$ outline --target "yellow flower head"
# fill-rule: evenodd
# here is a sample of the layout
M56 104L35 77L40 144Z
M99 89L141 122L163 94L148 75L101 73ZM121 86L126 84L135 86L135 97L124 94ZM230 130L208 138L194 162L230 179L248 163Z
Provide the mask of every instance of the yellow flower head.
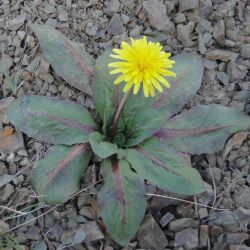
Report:
M152 42L147 42L146 36L140 39L136 40L131 38L131 44L124 42L121 43L121 49L112 49L115 54L111 54L111 58L112 57L120 60L116 62L109 63L108 67L115 68L109 74L115 74L119 73L122 74L118 76L114 82L115 85L119 84L125 80L126 84L122 91L127 92L134 86L133 93L137 94L140 88L141 83L142 84L145 97L148 97L149 95L154 96L155 92L154 88L161 92L163 91L161 84L170 89L170 83L164 78L167 76L175 77L177 74L167 69L173 68L174 60L170 60L169 58L171 54L165 52L159 42L156 43Z

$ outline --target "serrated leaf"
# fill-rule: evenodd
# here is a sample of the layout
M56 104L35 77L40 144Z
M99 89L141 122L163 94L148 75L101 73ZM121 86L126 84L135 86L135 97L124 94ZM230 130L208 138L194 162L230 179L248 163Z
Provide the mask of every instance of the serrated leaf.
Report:
M250 129L250 118L239 110L230 108L215 104L210 105L200 105L193 108L188 111L176 116L167 122L163 129L158 132L156 136L179 151L186 152L193 154L213 153L223 149L225 141L229 138L230 135L239 131Z
M93 133L89 136L89 142L94 153L100 157L102 158L106 158L118 152L119 149L118 148L116 144L113 144L107 141L105 141L105 136L97 132Z
M70 145L80 143L84 143L88 141L88 137L90 133L95 131L96 125L90 113L83 107L71 101L60 100L60 99L50 97L30 95L32 96L25 96L18 99L12 104L8 111L8 116L11 123L29 136L39 140L55 144L61 144Z
M170 117L178 113L182 108L196 93L200 87L203 75L203 64L202 60L200 56L185 52L170 58L176 61L172 70L176 73L176 77L169 80L171 84L171 88L170 89L159 94L154 100L153 107L162 111L168 116Z
M105 160L103 163L105 182L98 195L98 201L101 215L108 232L116 242L123 246L129 242L135 234L139 227L144 215L146 208L146 201L145 196L144 183L130 168L129 164L122 160L121 161L115 160Z
M39 196L40 194L42 200L49 204L57 204L65 201L74 193L79 190L81 176L82 176L88 165L91 155L90 148L88 144L79 144L81 145L69 146L59 145L53 146L42 160L38 161L37 167L33 169L31 179L36 191Z
M167 120L166 115L159 111L155 109L151 108L137 108L139 109L134 109L133 112L131 111L127 113L123 111L124 118L124 122L126 126L125 134L127 138L126 142L124 146L129 147L136 145L140 143L146 139L149 138L165 124Z
M150 139L132 149L127 149L127 154L125 158L130 163L133 168L141 178L145 179L152 184L163 190L185 195L192 195L197 193L201 193L203 190L202 180L197 170L191 167L185 159L178 153L165 145L157 139Z
M36 35L43 50L44 56L51 65L56 73L74 87L88 94L88 95L92 95L91 84L94 66L93 60L91 56L87 53L83 45L78 43L73 42L68 39L59 31L47 25L32 24L31 27Z

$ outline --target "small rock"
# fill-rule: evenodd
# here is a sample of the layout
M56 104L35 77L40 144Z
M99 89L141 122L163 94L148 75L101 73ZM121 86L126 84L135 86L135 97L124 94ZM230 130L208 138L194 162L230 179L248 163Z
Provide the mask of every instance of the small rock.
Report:
M124 25L125 23L125 25L129 23L130 19L130 17L124 14L121 14L121 20Z
M29 35L27 35L26 41L30 48L34 48L36 44L35 45L35 40L33 36Z
M12 181L15 177L16 176L5 174L3 175L1 175L0 178L0 188L4 186L8 183Z
M174 246L177 247L183 247L186 249L190 249L197 248L199 243L198 234L198 229L188 228L176 233L175 237L175 241Z
M205 43L204 36L200 33L198 37L198 48L200 52L200 54L204 55L206 52L206 48Z
M208 17L213 11L212 1L210 0L199 0L199 15L202 17Z
M191 21L189 23L185 25L181 24L177 25L177 35L178 41L179 39L182 43L183 44L187 43L189 40L189 36L193 30L195 25L195 23Z
M77 226L74 230L64 231L61 237L61 241L65 244L79 244L83 242L90 242L100 240L104 238L104 236L100 230L96 222L92 221Z
M245 44L241 46L241 55L243 58L248 59L250 58L250 44Z
M198 223L192 219L190 218L180 218L182 219L177 219L170 222L168 228L170 231L174 232L178 232L182 230L190 227L194 227L194 228L198 227Z
M241 207L246 208L246 209L250 207L250 198L249 200L250 194L250 190L248 186L243 186L242 190L238 193L234 195L233 196L233 200L234 200L237 207Z
M141 248L159 250L163 250L168 245L168 241L166 237L159 226L156 222L151 214L148 214L144 219L144 220L138 232L137 237L138 243Z
M120 18L119 14L114 14L114 15L110 21L110 22L107 29L108 33L110 33L112 35L119 35L123 34L125 29L124 28L123 24Z
M162 3L157 0L146 0L148 1L143 1L143 6L147 14L148 14L150 25L155 28L159 30L166 30L166 28L169 24L169 19L167 16L166 12L166 8Z
M22 41L24 39L26 34L25 31L21 31L20 29L17 33L18 38Z
M206 178L211 185L213 182L213 178L216 184L219 184L221 180L221 171L222 173L221 169L220 169L216 167L211 167L211 169L213 176L211 175L210 170L209 168L206 169L204 173Z
M59 21L64 22L68 21L68 15L67 11L65 11L63 7L60 5L59 5L57 9L58 15L58 17Z
M234 245L236 244L231 244L229 245L228 246L228 250L250 250L250 247L249 247L244 244Z
M32 80L32 76L30 72L26 71L23 71L22 76L25 81L31 81Z
M186 20L185 14L181 13L179 13L173 18L175 19L173 19L176 24L179 24L185 22Z
M182 12L188 10L197 9L199 4L198 5L198 0L179 0L179 12Z
M172 214L168 212L169 213L167 213L161 218L160 223L163 228L167 226L169 223L170 222L175 219L175 216Z
M112 16L116 13L118 12L120 5L120 4L119 0L110 0L107 4L107 9L105 11L108 16Z
M217 79L226 86L228 86L229 82L229 78L228 74L224 73L225 72L220 72L218 71L216 75L217 75Z
M3 187L3 188L0 192L0 201L3 202L9 199L10 196L14 193L14 189L12 185L8 183L8 184Z
M224 232L235 232L240 229L243 230L247 230L247 226L250 222L250 210L239 207L237 210L233 211L225 211L215 212L211 214L208 218L209 222L209 225L215 225L223 228Z
M8 71L13 65L13 58L11 57L7 54L4 54L3 53L2 58L4 62L5 70Z
M228 234L220 235L217 239L214 245L214 249L227 249L228 245L233 244L241 244L250 237L249 236L247 233L230 233L232 234Z
M227 62L231 60L235 60L237 57L239 55L235 53L227 50L223 50L218 49L214 50L213 50L207 53L206 54L207 59L215 61L218 60L222 61Z
M211 185L206 182L203 182L203 186L205 191L199 194L197 194L197 196L198 202L203 204L206 205L211 202L213 201L214 195L214 191Z
M139 25L135 25L137 26L134 26L130 33L131 38L132 37L136 37L140 36L143 30L143 26Z
M56 13L56 9L54 5L50 4L49 4L45 2L44 8L43 11L48 14L51 14Z
M234 100L242 102L248 102L250 99L250 91L238 91L236 92L235 93L235 94L233 98Z
M211 238L212 237L216 238L223 233L223 228L219 226L213 225L211 225L209 230L209 234Z
M1 235L9 230L9 224L5 223L4 221L0 220L0 233Z
M45 95L49 87L48 83L46 82L44 82L41 89L40 88L40 93L41 95Z
M21 14L15 18L7 22L7 25L8 29L13 30L11 31L15 31L17 30L23 25L25 21L27 16L25 15L27 14L23 13Z
M21 44L21 40L16 36L15 36L12 42L12 46L17 47L15 48L19 48Z
M204 61L204 67L209 70L213 70L213 69L217 68L217 63L214 61L209 60L205 58L204 59L203 63Z
M247 67L246 67L242 65L240 65L233 61L230 61L227 65L227 72L229 76L230 82L232 82L238 80L243 80L248 72L248 71Z
M198 211L199 216L202 221L204 219L207 218L208 214L207 208L200 208Z
M31 226L26 233L26 235L27 239L31 240L35 240L37 241L41 239L41 232L39 227L35 226ZM34 222L35 224L35 221Z
M88 22L85 28L85 30L86 34L90 36L95 37L98 35L98 30L97 26L94 25L93 22Z
M6 98L0 99L0 121L3 121L5 117L6 116L7 116L6 112L7 112L8 107L13 103L15 99L12 97L8 97Z
M224 40L225 36L225 27L224 22L225 21L221 20L219 21L215 24L213 32L213 36L217 42L222 42Z
M91 202L91 196L87 194L80 194L78 197L77 202L78 208L80 208L84 206L89 205Z
M79 214L80 214L90 219L94 219L93 212L90 206L84 206L80 209Z
M35 57L31 63L26 69L26 71L30 71L28 72L33 73L35 70L36 69L38 68L40 61L40 56L36 56L38 57Z
M199 248L203 248L207 247L208 243L209 233L209 226L207 225L201 225L199 233Z
M239 85L242 91L243 90L244 92L244 90L247 91L245 90L250 91L250 81L242 81L238 83L240 84Z
M41 79L46 82L50 84L54 81L54 77L50 74L48 73L43 72L45 73L39 73L39 75L38 75L40 79Z
M40 242L36 242L34 243L36 244L32 245L32 249L35 250L47 250L47 246L45 242L43 241L38 241Z
M50 84L48 91L53 94L56 94L58 91L59 90L55 87L57 86L51 85Z
M204 18L200 17L195 29L197 33L202 33L209 32L211 26L211 22Z

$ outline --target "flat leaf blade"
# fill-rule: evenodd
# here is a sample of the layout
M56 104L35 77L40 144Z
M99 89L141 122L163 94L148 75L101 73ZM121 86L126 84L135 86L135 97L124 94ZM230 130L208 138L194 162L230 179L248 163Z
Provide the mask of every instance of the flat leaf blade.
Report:
M125 121L126 129L125 133L127 138L125 145L126 147L130 147L136 145L140 143L146 139L149 138L157 131L162 127L163 127L167 120L167 116L158 110L151 108L138 108L140 109L135 109L128 112L123 112L123 116Z
M8 116L10 121L23 132L33 138L55 144L63 144L70 145L80 143L84 143L88 141L88 134L96 130L96 125L90 113L83 107L73 102L50 97L30 95L31 96L25 96L18 99L13 103L8 111Z
M160 93L154 101L153 107L162 111L166 113L166 115L171 116L179 112L182 108L196 93L200 87L203 75L203 64L202 60L200 56L189 53L182 53L171 58L176 61L173 70L176 74L176 78L171 78L171 88L167 91Z
M94 153L98 155L98 156L102 158L106 158L118 152L119 149L118 148L116 144L113 144L107 141L105 141L105 137L99 133L97 132L93 133L89 136L89 142Z
M168 121L164 128L159 131L156 136L179 151L186 152L193 154L214 153L217 151L222 150L225 142L231 134L244 130L250 129L250 118L241 111L215 104L210 105L200 105L193 108L192 109L177 116Z
M31 179L36 191L38 195L41 195L42 199L49 204L57 204L66 201L74 192L78 191L80 183L80 179L88 165L91 155L90 148L88 144L81 144L79 145L71 146L57 145L52 147L49 151L46 156L37 163L37 167L33 169Z
M35 33L43 50L46 60L51 64L53 68L56 73L70 84L81 91L82 91L89 95L92 95L92 91L90 86L92 78L94 65L93 60L91 57L86 51L83 45L73 42L68 39L59 31L47 25L32 24L31 27Z
M123 246L128 243L137 231L142 220L146 209L146 203L144 185L143 181L132 171L126 161L122 160L121 161L115 160L111 161L105 160L103 164L105 183L98 195L98 201L102 218L107 228L108 234L109 232L116 242Z
M141 178L145 179L162 190L169 191L173 193L177 193L185 195L191 195L203 192L202 180L197 170L191 167L183 157L175 151L165 145L157 139L150 139L132 149L127 149L127 154L125 158L133 167L137 173Z

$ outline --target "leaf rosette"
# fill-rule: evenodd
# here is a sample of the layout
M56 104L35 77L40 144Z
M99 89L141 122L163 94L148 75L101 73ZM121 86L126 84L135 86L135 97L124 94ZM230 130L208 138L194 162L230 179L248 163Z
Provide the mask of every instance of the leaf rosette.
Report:
M57 98L30 95L17 99L7 112L11 123L29 136L39 140L53 144L43 159L38 161L32 172L32 182L36 191L44 201L50 204L58 204L64 202L79 189L81 178L89 164L93 153L104 159L101 163L104 175L104 183L97 196L101 216L106 226L107 231L115 241L121 245L125 245L133 238L144 216L146 208L145 181L163 190L185 195L191 195L203 192L202 180L197 170L183 157L183 153L197 154L212 153L223 149L224 143L233 133L250 128L250 118L240 111L219 105L201 105L193 108L186 112L180 113L183 107L196 93L201 85L203 70L202 58L197 55L189 53L182 53L171 58L175 63L173 69L176 77L170 79L171 87L165 92L157 84L159 92L153 92L151 87L143 87L145 91L138 91L138 78L133 82L126 81L127 77L120 77L118 83L126 82L125 92L134 85L137 95L128 94L114 126L114 118L123 99L122 86L113 84L118 77L110 73L109 65L115 65L110 50L105 51L95 62L85 50L83 45L71 41L58 31L46 25L33 24L32 27L42 47L45 59L50 63L56 74L65 80L74 87L93 97L96 110L102 122L101 128L96 122L87 109L71 101L64 101ZM164 82L168 80L158 77L158 81ZM144 98L150 94L156 96ZM166 65L161 60L159 65Z

